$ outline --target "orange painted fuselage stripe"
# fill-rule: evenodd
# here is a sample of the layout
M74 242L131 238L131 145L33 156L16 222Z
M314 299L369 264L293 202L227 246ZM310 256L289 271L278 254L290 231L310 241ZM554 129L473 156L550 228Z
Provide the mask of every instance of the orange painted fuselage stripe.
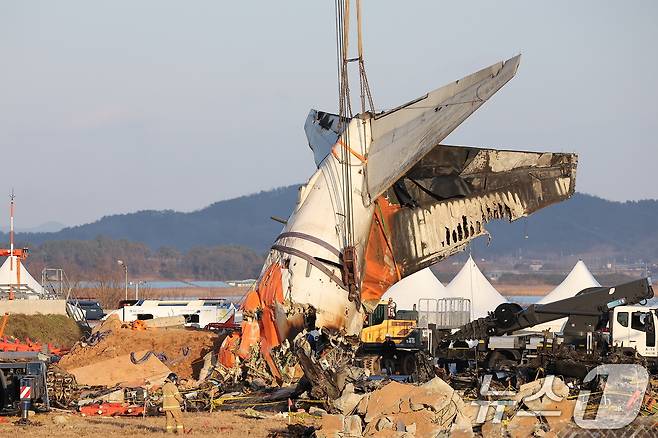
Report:
M355 151L347 145L341 140L339 139L332 149L332 153L336 158L340 160L337 149L337 146L342 146L345 150L349 152L353 155L363 163L367 163L367 158L361 154Z

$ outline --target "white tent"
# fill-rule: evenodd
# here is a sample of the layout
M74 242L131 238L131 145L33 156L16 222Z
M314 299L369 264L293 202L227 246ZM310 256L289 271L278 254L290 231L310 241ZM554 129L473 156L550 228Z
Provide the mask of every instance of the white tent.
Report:
M35 280L27 270L22 262L15 255L7 258L0 268L0 293L5 296L12 289L16 295L34 296L34 297L46 295L46 291L39 282ZM20 266L20 273L18 267L18 266Z
M471 300L471 320L486 317L488 313L494 311L498 305L507 301L491 284L476 265L473 259L470 257L460 271L446 287L447 291L451 297L459 297Z
M537 302L537 304L544 304L572 297L582 290L587 288L600 286L599 282L595 279L583 261L579 260L564 280L555 288L549 293ZM557 320L535 326L523 331L541 332L539 331L549 330L552 332L561 332L567 320L567 317Z
M409 276L404 278L389 288L383 296L383 299L393 298L398 310L412 310L414 305L418 306L419 300L429 298L438 299L450 297L446 291L446 287L440 282L429 268L425 268Z
M579 260L561 284L537 302L537 304L544 304L575 296L577 293L586 288L593 287L599 287L600 285L596 279L593 276L582 260Z

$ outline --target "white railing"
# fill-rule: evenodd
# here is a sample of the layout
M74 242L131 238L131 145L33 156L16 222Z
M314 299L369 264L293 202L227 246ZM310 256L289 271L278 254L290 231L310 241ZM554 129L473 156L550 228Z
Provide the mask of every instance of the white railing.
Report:
M438 329L452 329L460 327L470 321L471 303L469 299L463 298L448 298L436 299L429 298L425 299L420 299L418 305L418 326L421 328L427 328L431 323Z

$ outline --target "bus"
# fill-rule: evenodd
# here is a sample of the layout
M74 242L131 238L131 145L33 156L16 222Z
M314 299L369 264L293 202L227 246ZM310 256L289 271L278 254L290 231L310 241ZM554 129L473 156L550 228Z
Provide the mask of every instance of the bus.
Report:
M203 329L232 328L239 326L241 319L241 314L233 303L222 298L214 299L203 299L156 300L150 299L121 301L120 308L109 313L106 318L114 314L118 316L122 322L130 322L138 320L148 320L157 318L181 316L185 317L185 326Z

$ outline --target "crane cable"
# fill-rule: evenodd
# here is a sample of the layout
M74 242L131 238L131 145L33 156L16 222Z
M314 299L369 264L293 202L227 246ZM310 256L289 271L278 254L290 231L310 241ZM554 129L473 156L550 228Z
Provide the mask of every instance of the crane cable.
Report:
M365 158L364 151L356 152L350 147L350 141L349 122L353 116L350 92L348 63L354 61L358 61L361 113L366 114L366 98L371 112L374 114L374 104L366 74L363 52L362 27L361 0L356 0L358 58L349 59L350 6L351 0L335 0L336 24L336 44L339 97L339 126L341 150L340 159L342 167L343 186L342 190L345 238L345 246L354 246L354 229L351 164L353 154L364 164ZM366 124L365 116L362 125L363 131L361 140L366 141Z
M341 148L341 167L343 183L342 193L344 228L344 247L351 247L354 243L353 210L352 197L351 158L349 140L350 136L349 129L349 121L353 116L351 107L348 70L349 29L350 9L350 0L336 0L336 28L339 98L339 130L341 134L340 142L345 146Z
M361 100L361 112L366 113L366 97L367 97L370 110L374 115L374 104L365 69L365 65L363 53L362 28L361 0L356 0L357 16L357 26L358 48L359 78L360 82Z

